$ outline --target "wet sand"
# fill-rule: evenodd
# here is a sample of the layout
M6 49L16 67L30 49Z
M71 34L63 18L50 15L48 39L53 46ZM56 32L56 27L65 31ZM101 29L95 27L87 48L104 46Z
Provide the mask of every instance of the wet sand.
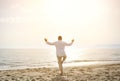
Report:
M37 68L29 69L13 70L0 70L0 81L120 81L120 64L108 64L106 65L97 65L83 66L69 67L65 67L64 69L64 73L61 77L59 74L58 68Z

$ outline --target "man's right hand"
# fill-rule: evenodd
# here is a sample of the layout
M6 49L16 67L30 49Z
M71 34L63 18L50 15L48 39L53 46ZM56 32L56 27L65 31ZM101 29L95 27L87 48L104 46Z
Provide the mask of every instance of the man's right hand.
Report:
M74 39L71 41L74 42Z

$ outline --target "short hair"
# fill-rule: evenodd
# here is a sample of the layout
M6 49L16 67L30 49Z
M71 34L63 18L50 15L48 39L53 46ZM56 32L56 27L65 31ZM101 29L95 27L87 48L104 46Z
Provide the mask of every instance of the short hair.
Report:
M58 36L58 40L62 40L62 36Z

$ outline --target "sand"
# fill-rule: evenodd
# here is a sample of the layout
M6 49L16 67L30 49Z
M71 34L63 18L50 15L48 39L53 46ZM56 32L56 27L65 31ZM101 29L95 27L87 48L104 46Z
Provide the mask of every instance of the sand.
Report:
M109 65L95 65L85 66L69 67L65 67L64 70L64 74L65 75L61 76L59 74L58 68L39 68L29 69L13 70L0 70L0 81L120 81L120 64L113 64Z

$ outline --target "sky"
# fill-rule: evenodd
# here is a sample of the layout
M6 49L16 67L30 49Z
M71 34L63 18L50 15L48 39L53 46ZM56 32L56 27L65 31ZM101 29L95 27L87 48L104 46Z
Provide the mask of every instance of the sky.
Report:
M120 4L120 0L0 0L0 48L39 48L48 46L44 43L44 38L46 38L51 42L56 41L58 35L62 35L63 36L63 40L67 42L71 42L72 39L76 39L75 40L74 46L78 47L83 46L99 45L103 45L120 44Z

